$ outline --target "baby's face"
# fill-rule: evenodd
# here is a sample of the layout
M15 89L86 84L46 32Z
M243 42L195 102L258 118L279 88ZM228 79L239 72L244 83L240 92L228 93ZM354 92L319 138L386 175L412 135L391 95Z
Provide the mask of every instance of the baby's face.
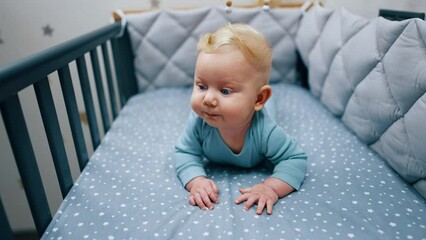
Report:
M197 60L195 72L194 87L191 99L191 105L193 110L211 126L221 129L233 129L241 127L247 127L251 122L252 117L255 111L255 105L260 87L259 76L253 67L246 62L239 51L234 51L226 53L218 53L212 54L200 53Z

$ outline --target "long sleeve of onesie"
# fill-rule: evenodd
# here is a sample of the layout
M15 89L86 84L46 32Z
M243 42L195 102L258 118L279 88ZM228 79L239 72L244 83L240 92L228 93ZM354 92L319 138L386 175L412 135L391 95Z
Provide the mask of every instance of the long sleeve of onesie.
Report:
M242 167L254 167L262 161L267 160L271 162L275 166L271 176L279 179L287 183L297 190L299 189L305 178L307 154L298 149L296 141L285 133L283 129L276 124L264 110L256 113L254 117L250 128L246 135L243 150L239 153L235 155L223 141L217 129L208 125L200 118L196 114L192 112L188 120L185 128L176 146L175 160L177 174L179 178L184 186L192 179L198 176L206 176L203 164L204 157L210 161L225 164L230 164Z
M207 176L202 162L203 156L201 141L199 134L200 129L196 126L198 121L202 121L202 119L196 117L196 113L191 112L190 116L182 133L178 142L175 147L175 166L177 175L184 186L192 179L198 176Z

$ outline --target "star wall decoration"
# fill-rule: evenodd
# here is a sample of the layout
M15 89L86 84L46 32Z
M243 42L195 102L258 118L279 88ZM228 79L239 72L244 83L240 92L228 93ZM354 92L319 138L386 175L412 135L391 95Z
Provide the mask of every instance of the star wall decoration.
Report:
M52 28L51 27L48 23L46 26L42 27L43 33L44 36L48 36L52 37L54 29Z

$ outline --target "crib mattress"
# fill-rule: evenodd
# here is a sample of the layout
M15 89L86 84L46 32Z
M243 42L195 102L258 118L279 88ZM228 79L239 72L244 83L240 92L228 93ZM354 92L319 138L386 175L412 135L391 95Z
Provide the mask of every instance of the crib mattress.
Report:
M278 201L274 207L272 215L256 215L254 208L244 213L242 205L233 203L240 194L238 189L254 185L271 175L271 167L265 164L253 169L242 169L235 167L206 163L207 174L218 184L220 203L212 210L203 211L188 204L188 193L181 185L175 174L173 156L174 146L184 125L190 110L189 101L191 90L187 88L177 88L161 89L135 96L124 107L99 147L54 216L42 238L49 239L250 239L426 239L426 202L408 185L376 154L361 142L336 118L332 115L306 90L294 85L276 84L273 88L277 107L277 121L291 135L297 139L300 145L309 155L307 177L300 190Z

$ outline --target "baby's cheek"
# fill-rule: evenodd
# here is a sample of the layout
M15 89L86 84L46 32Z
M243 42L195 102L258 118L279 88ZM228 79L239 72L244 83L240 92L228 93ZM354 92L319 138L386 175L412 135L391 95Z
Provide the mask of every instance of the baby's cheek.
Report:
M191 97L190 101L191 107L195 112L197 108L198 110L200 105L200 103L198 102L200 101L198 96L197 98L197 96L193 94Z
M199 116L202 117L202 103L201 103L198 101L191 101L191 107L194 112Z
M248 117L252 111L250 110L252 109L248 109L246 105L240 105L234 104L230 106L226 109L226 110L228 114L227 115L231 118L235 120L239 120L244 121L246 117Z

